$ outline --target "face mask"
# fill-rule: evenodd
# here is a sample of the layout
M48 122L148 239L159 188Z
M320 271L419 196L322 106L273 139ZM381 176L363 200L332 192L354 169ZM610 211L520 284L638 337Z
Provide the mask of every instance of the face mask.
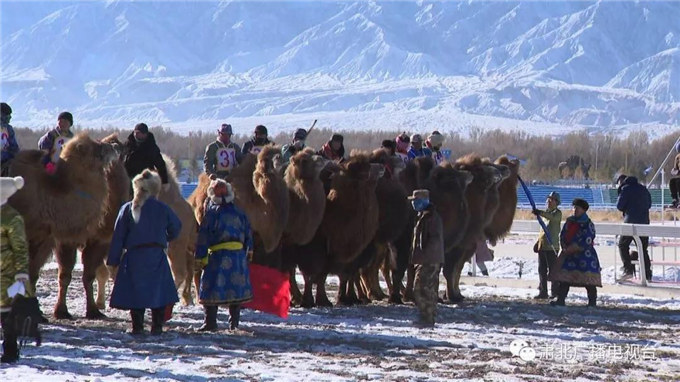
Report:
M305 143L305 141L303 141L299 140L294 143L294 146L298 149L302 149L304 147Z
M418 198L411 201L414 210L417 211L422 211L426 209L428 207L429 203L429 199Z

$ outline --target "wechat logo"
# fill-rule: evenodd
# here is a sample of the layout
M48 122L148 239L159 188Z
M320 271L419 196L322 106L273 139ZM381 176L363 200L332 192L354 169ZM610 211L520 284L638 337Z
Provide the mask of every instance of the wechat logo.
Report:
M531 347L529 345L525 340L519 340L519 339L511 342L509 347L511 352L513 356L518 357L524 361L533 361L536 357L536 351Z

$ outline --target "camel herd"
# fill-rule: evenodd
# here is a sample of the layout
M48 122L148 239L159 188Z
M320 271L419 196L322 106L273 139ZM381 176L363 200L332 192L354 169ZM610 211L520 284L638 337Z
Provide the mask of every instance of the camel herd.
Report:
M336 303L353 304L387 297L379 285L379 271L384 275L389 291L389 302L399 303L412 298L412 276L402 285L409 268L410 247L415 215L407 198L415 189L426 188L442 219L445 238L444 276L447 282L446 301L459 301L463 298L459 288L460 275L464 265L473 255L478 240L496 241L509 231L515 212L518 162L502 156L494 162L473 154L436 166L431 158L421 157L407 163L381 149L370 153L355 151L342 163L330 162L318 156L310 149L300 151L286 163L282 161L280 147L268 146L256 156L249 154L227 179L233 186L236 204L245 211L255 232L254 262L274 267L290 273L292 303L303 307L332 306L324 288L329 274L338 275L340 282ZM79 135L66 143L54 174L46 174L41 163L42 151L22 150L11 163L10 175L24 177L25 187L10 198L9 203L24 216L30 255L30 276L33 283L37 282L41 268L54 252L59 266L59 296L53 312L56 318L71 318L66 302L66 293L75 263L77 250L81 249L87 318L101 318L105 297L103 286L109 277L109 271L104 264L118 211L121 205L130 199L130 182L120 159L122 146L116 134L97 141L85 135ZM184 304L192 304L192 279L196 281L193 255L198 223L202 217L209 178L203 174L188 201L182 198L172 162L166 158L171 187L161 192L159 199L171 206L183 222L182 235L170 244L167 255ZM305 283L301 293L295 280L296 268L302 273ZM94 299L94 279L98 281L98 295Z

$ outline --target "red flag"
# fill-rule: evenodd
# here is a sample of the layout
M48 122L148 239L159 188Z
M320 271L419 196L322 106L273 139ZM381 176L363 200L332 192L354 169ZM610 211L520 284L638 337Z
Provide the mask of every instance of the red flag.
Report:
M249 266L250 270L250 277L253 290L253 300L243 305L244 307L276 315L283 318L287 318L290 304L290 293L289 274L276 269L251 263Z

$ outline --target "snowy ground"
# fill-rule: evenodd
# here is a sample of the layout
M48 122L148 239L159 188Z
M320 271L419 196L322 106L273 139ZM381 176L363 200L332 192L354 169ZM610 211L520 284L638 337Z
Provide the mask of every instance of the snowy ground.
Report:
M43 326L44 342L42 346L26 348L18 365L0 367L0 378L5 381L77 381L170 380L193 381L230 380L317 380L330 381L375 380L481 381L606 380L677 380L680 371L680 290L664 290L659 297L648 297L647 288L628 295L610 294L611 284L600 289L599 308L586 308L585 292L575 287L570 294L567 307L554 307L530 299L535 293L535 265L528 265L522 281L510 283L518 257L498 257L490 266L492 278L464 278L462 289L468 300L460 305L440 305L436 329L415 329L411 324L417 312L413 305L393 306L381 301L367 306L306 309L293 308L287 320L252 311L243 311L241 330L235 333L224 330L214 334L198 334L193 331L202 323L203 315L199 306L178 307L162 337L134 338L124 332L130 325L127 312L106 309L107 321L84 320L84 301L79 270L75 272L69 295L70 312L77 318L71 321L53 321ZM56 272L54 264L48 264L38 285L38 293L45 311L50 312L57 295ZM227 314L220 310L220 325L226 326ZM510 246L501 245L495 250L509 252ZM500 288L494 280L508 285Z

